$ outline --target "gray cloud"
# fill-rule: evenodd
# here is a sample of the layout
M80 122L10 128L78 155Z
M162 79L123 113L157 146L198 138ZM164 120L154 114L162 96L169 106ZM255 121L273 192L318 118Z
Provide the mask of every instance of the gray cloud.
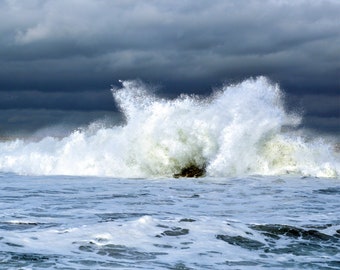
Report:
M319 132L328 133L339 134L340 132L340 117L323 117L313 116L311 117L306 117L304 120L304 125L308 127L310 129L315 130Z
M338 95L333 96L319 95L307 95L302 97L301 102L302 100L302 105L301 107L305 109L311 116L332 117L336 117L340 119L340 94ZM340 129L340 124L339 127Z
M4 1L2 5L2 20L6 23L0 28L6 33L5 38L8 51L14 47L34 53L31 57L59 57L63 55L67 57L78 54L87 56L123 50L159 50L193 51L212 50L216 53L226 54L264 54L287 50L318 40L332 39L339 33L338 24L339 4L335 1L293 1L225 1L182 1L181 3L165 1L101 1L85 0L81 2L75 1L45 1ZM9 55L15 58L15 53Z
M98 118L105 125L121 123L123 120L119 113L110 111L83 111L40 109L12 109L8 110L1 110L0 117L0 137L16 135L19 136L25 136L35 132L38 136L50 135L55 136L63 136L80 127L85 126L95 121L99 121Z
M98 110L98 106L100 110L113 110L114 107L112 95L110 91L99 91L95 92L93 91L71 92L62 93L58 92L45 92L33 90L29 90L25 91L0 91L0 109L52 109L75 110Z
M340 13L340 4L338 0L256 1L223 1L208 1L194 0L178 1L82 0L30 0L24 1L0 0L0 99L0 109L27 108L94 110L109 110L110 105L106 94L111 85L119 79L140 79L163 86L161 93L172 97L184 91L203 94L209 92L211 88L224 82L237 81L249 76L266 75L278 82L291 97L292 104L301 104L308 117L328 116L337 117L336 104L325 114L326 106L318 104L313 96L322 95L331 100L339 95L340 83L340 25L338 17ZM17 98L10 99L11 95Z

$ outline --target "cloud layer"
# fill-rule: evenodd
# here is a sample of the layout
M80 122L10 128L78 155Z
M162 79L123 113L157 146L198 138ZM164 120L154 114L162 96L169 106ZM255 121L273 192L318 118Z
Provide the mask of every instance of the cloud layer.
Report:
M162 94L173 96L185 91L203 94L216 85L258 75L265 75L280 83L287 93L301 100L304 95L313 96L322 94L325 105L313 102L305 104L309 115L324 117L330 100L340 100L340 25L338 17L340 13L340 4L338 0L294 1L283 0L279 1L211 1L191 0L179 1L81 0L30 0L24 1L0 0L0 31L1 35L0 58L0 109L40 108L86 110L109 110L108 91L111 84L117 83L118 79L140 79L156 84L163 85ZM329 114L339 120L339 111L333 106ZM80 106L77 98L69 98L73 95L83 98ZM322 115L317 114L322 109Z

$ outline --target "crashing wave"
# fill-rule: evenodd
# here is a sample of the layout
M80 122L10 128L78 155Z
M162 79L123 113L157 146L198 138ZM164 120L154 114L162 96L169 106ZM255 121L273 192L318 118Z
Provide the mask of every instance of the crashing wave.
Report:
M194 167L205 170L195 176L205 176L220 177L256 174L263 175L279 175L289 173L322 177L338 177L340 170L339 155L331 144L321 139L308 140L287 127L297 127L301 121L300 117L286 112L283 105L283 95L278 85L272 83L264 77L248 79L238 84L225 86L208 98L201 98L194 96L182 95L174 100L161 99L152 94L144 84L134 81L122 81L122 88L111 89L115 99L126 119L126 124L112 127L107 127L95 122L86 129L74 131L71 135L64 138L46 137L36 143L22 140L0 142L0 171L24 174L53 175L87 175L121 177L162 177L185 176L181 174L185 168Z

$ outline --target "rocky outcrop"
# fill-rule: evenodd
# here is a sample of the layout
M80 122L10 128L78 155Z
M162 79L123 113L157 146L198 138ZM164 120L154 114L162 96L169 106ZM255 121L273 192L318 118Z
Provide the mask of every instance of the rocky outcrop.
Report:
M192 178L203 177L205 174L205 166L201 167L198 167L197 165L190 165L181 169L180 173L174 174L175 179L176 178L185 177Z

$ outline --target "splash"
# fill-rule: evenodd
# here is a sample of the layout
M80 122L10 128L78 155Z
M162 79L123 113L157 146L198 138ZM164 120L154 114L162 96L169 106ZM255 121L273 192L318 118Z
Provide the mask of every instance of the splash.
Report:
M308 140L288 128L295 127L302 121L299 116L285 112L283 104L283 95L278 85L272 83L264 77L246 80L238 84L225 86L208 98L199 98L195 96L182 95L174 100L161 99L150 93L148 87L137 81L122 81L122 88L112 89L113 96L127 120L125 125L109 127L96 123L91 124L88 128L74 131L71 135L61 139L51 137L47 137L37 142L19 140L0 143L0 171L24 174L55 175L87 175L121 177L171 177L187 167L193 166L204 169L207 176L217 177L249 175L280 175L289 173L322 177L338 177L340 170L339 153L335 152L333 146L321 139Z

